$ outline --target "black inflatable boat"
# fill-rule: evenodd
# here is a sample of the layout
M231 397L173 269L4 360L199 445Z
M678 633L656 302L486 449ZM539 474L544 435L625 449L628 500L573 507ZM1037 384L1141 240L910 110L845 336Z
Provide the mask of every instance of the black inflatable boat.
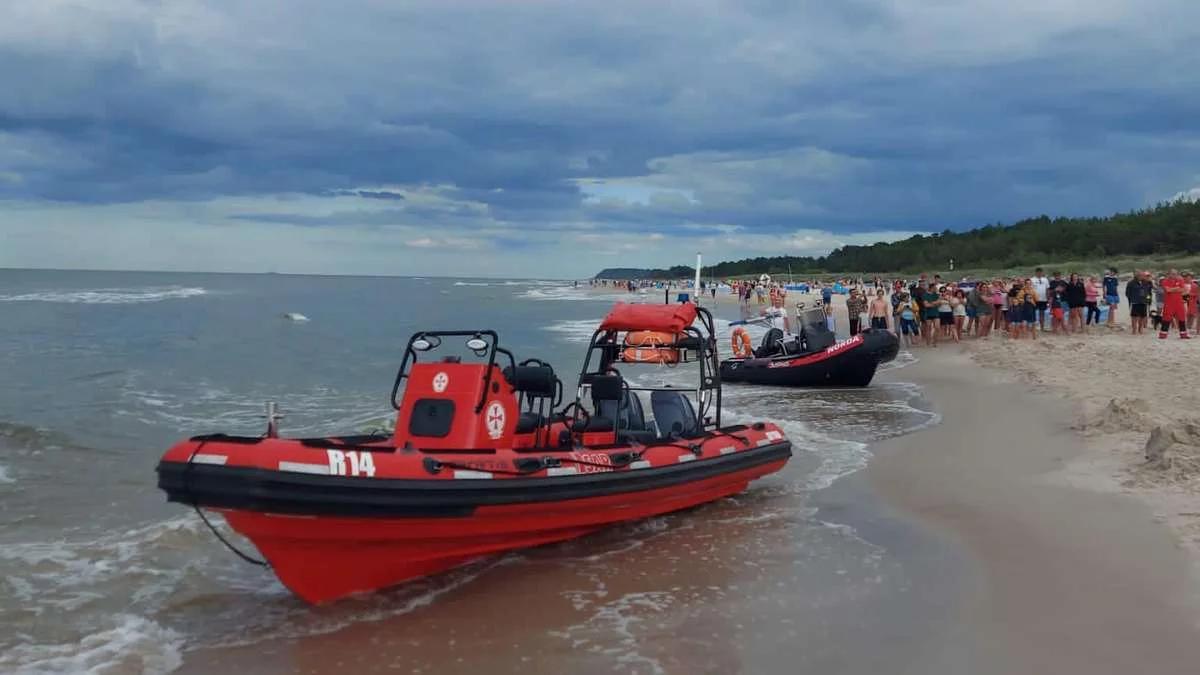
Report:
M726 359L719 364L722 382L801 387L839 386L866 386L871 382L879 364L893 360L899 351L899 340L894 333L884 330L867 330L846 340L838 341L826 322L823 309L812 309L800 313L800 334L788 337L779 328L771 328L751 356Z

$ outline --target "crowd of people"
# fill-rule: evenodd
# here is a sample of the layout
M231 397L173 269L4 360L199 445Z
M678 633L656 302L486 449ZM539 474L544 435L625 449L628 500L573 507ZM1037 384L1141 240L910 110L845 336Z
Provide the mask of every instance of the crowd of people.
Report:
M1191 330L1200 330L1200 281L1191 272L1175 270L1156 276L1149 271L1137 271L1126 281L1112 268L1099 277L1054 271L1047 277L1043 268L1037 268L1032 275L974 280L946 281L938 274L922 274L915 280L845 279L829 284L814 280L798 286L805 292L817 294L827 313L832 315L832 296L848 292L846 303L851 337L868 328L895 331L908 346L929 346L1002 334L1013 340L1037 339L1039 334L1074 335L1117 326L1119 309L1128 302L1129 331L1141 335L1151 326L1163 340L1174 327L1180 338L1189 339ZM718 287L736 296L744 320L766 309L787 311L788 286L764 275L758 279L714 281L702 281L699 296L716 299ZM692 281L592 280L593 285L624 287L628 292L652 288L670 289L691 289Z
M959 342L967 338L985 338L997 331L1014 340L1037 339L1039 333L1070 335L1086 333L1100 327L1111 329L1117 325L1118 311L1123 303L1129 303L1130 333L1143 334L1151 323L1163 340L1174 327L1181 338L1188 339L1200 323L1200 283L1192 273L1172 269L1156 278L1150 271L1137 271L1124 285L1114 268L1100 277L1056 272L1047 277L1041 267L1032 276L946 282L938 275L921 274L915 281L893 280L889 294L885 284L878 282L871 288L852 288L847 303L851 336L867 325L873 328L894 330L908 346L934 347L943 342Z

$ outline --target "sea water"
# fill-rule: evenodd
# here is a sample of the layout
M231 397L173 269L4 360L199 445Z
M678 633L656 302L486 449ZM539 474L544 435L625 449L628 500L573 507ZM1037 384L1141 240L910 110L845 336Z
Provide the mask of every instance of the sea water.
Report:
M854 646L866 635L888 634L879 619L905 604L919 570L907 569L903 557L822 514L813 495L867 465L870 442L936 422L915 386L893 378L864 389L799 390L727 385L724 421L777 420L794 443L795 456L784 471L756 483L739 496L693 510L613 528L584 539L486 559L442 575L316 608L303 605L264 570L242 563L219 544L192 511L166 502L155 486L154 466L164 449L181 437L210 432L261 434L264 401L279 402L284 436L370 431L390 424L388 394L407 338L421 329L494 329L519 359L537 357L552 363L571 392L589 336L616 300L651 301L649 296L534 279L384 278L0 270L0 570L0 672L207 672L226 666L240 672L402 669L407 672L760 672L806 664L855 663ZM644 370L629 376L644 384L689 381L683 367ZM737 303L724 296L716 308L721 346L727 345Z

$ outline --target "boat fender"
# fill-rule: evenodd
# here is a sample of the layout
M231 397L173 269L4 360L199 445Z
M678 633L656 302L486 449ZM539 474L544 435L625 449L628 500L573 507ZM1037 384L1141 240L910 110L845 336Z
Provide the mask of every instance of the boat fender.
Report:
M610 459L614 467L624 467L641 458L640 452L618 452L610 455Z
M547 461L553 458L527 458L514 459L514 465L518 472L522 474L534 473L548 466Z

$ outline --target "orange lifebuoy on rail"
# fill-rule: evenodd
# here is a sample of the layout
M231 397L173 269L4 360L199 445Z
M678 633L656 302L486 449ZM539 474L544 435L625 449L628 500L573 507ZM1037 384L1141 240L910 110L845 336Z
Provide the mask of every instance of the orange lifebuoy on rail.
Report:
M734 358L748 357L753 355L750 337L747 331L741 327L736 327L731 336L732 349Z
M677 364L680 358L679 350L673 348L653 347L640 348L634 347L627 347L622 351L621 360L628 363Z
M631 331L625 334L624 345L631 347L666 347L674 345L677 337L671 333L658 331Z

